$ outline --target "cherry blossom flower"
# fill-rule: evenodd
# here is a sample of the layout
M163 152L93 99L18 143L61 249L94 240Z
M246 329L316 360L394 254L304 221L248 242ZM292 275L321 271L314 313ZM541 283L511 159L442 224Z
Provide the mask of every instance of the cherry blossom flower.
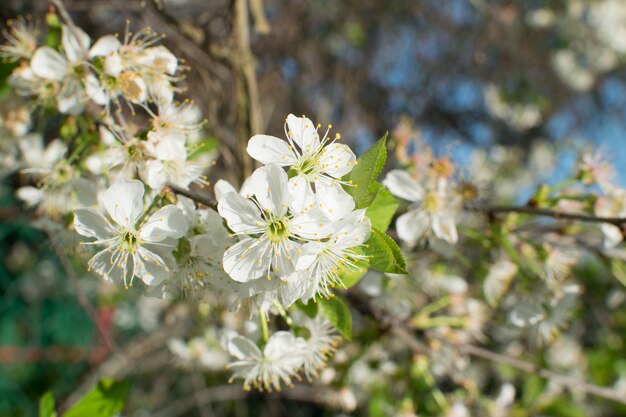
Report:
M269 135L256 135L251 138L246 149L251 157L265 164L275 164L279 166L290 166L297 174L289 180L289 190L294 196L294 207L297 212L317 204L325 215L334 222L354 210L355 204L351 196L343 190L340 178L351 171L356 162L356 157L347 145L335 143L340 137L338 133L332 141L328 136L328 130L320 140L317 129L310 119L303 117L297 117L291 114L287 117L285 126L286 130L287 141ZM314 191L312 185L316 186Z
M244 380L243 387L246 392L253 388L261 391L281 391L281 382L288 386L292 386L292 379L297 376L297 372L303 363L304 339L295 337L292 333L285 331L279 331L270 336L262 352L257 345L247 338L230 332L226 334L223 343L226 349L236 360L227 365L227 369L234 371L230 381L240 378Z
M432 232L435 236L452 244L456 243L458 239L455 220L458 203L458 198L452 195L448 189L448 182L439 178L432 187L426 188L410 176L408 172L401 170L392 170L387 175L383 182L391 193L412 203L407 212L400 216L397 220L396 226L399 237L411 246L415 245L418 241Z
M166 205L143 220L147 213L144 210L144 184L136 180L116 182L104 192L102 198L107 217L94 208L82 208L75 211L74 225L79 235L96 239L91 244L106 247L98 253L88 262L89 267L109 282L123 282L126 286L131 285L135 276L149 285L155 285L169 277L169 270L163 257L169 255L174 247L176 241L187 232L187 222L180 209L173 205Z
M371 230L371 222L365 215L365 210L356 210L340 221L333 224L333 231L327 240L321 241L312 241L303 246L302 253L297 263L297 267L301 274L301 279L306 290L302 297L303 302L318 296L327 297L331 296L333 287L343 285L341 278L342 273L359 269L358 262L368 259L357 251L369 238Z
M225 252L223 265L227 273L236 281L245 282L264 276L271 279L273 272L285 280L296 271L296 262L301 250L301 244L313 240L324 238L330 233L330 223L316 207L305 211L294 211L292 204L295 200L288 191L288 175L277 165L270 164L256 170L250 178L249 187L253 194L246 198L233 191L227 192L218 199L218 210L221 216L226 219L228 226L236 235L245 236Z

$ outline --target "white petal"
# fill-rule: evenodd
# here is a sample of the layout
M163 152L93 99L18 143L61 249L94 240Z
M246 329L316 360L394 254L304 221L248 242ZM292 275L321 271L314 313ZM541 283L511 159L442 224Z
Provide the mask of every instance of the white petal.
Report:
M413 179L407 171L401 170L391 170L383 181L383 183L390 191L394 195L412 202L416 202L422 199L424 195L423 187Z
M86 99L86 94L81 82L76 79L68 79L57 96L57 104L60 113L67 114L78 115L84 111Z
M87 96L97 104L100 105L107 105L108 99L104 88L101 84L97 77L92 74L88 74L85 79L85 87Z
M304 271L310 268L317 260L319 255L324 249L327 245L325 243L312 241L314 242L309 242L302 246L301 250L302 252L298 258L296 266L297 271Z
M245 238L230 248L224 253L223 262L224 269L234 281L245 282L263 277L267 277L270 259L268 259L271 255L269 251L269 241L261 241L251 238Z
M144 165L144 169L140 170L140 177L151 189L156 190L162 189L166 185L167 181L167 175L165 170L165 166L163 162L159 160L150 160Z
M273 164L269 164L256 170L250 177L254 189L254 193L258 201L263 209L267 210L277 216L281 216L286 213L291 202L291 197L288 192L288 177L285 171L277 165Z
M325 173L335 178L340 178L350 172L352 169L356 160L356 156L347 145L334 143L327 146L322 150L319 162L322 166Z
M285 331L279 331L272 334L267 343L264 349L264 356L270 360L279 361L285 366L291 368L295 371L303 362L303 356L299 353L297 348L301 339L294 336L291 332Z
M66 56L70 62L77 62L84 57L91 44L91 39L83 30L78 27L75 27L75 31L70 30L67 26L63 25L62 30L62 46ZM78 38L74 35L77 34Z
M176 205L166 205L150 216L142 226L139 232L141 238L147 242L159 242L168 237L179 239L186 234L188 227L187 221L182 211Z
M288 279L288 277L296 271L296 263L299 250L301 246L299 243L291 241L286 241L281 243L280 250L275 250L274 256L272 258L272 265L274 273L282 280Z
M320 142L316 127L312 121L305 117L297 117L291 113L287 118L288 130L292 138L305 154L314 154L320 146Z
M339 183L321 178L315 182L316 190L316 196L321 210L327 217L333 221L337 221L339 220L351 212L355 207L355 203L352 197L343 189Z
M64 157L66 153L68 148L66 144L59 139L55 139L49 143L44 152L43 157L46 167L51 167L58 161Z
M109 221L96 210L92 208L79 208L74 213L74 226L77 233L83 236L99 239L99 240L111 238L116 235L115 229L110 225Z
M98 56L107 56L119 50L122 45L118 38L112 35L106 35L97 40L91 48L89 52L89 57L92 58Z
M291 203L290 208L293 213L301 213L312 208L317 204L314 192L311 185L305 177L300 175L297 175L289 180L288 185L288 189L291 196Z
M133 258L135 265L135 275L142 280L145 284L153 286L157 285L170 277L170 273L163 259L157 254L142 247L139 247L135 253Z
M147 57L149 57L151 67L153 68L171 75L175 74L177 67L178 61L175 55L170 52L166 47L160 45L147 49Z
M326 238L333 231L333 224L319 208L315 207L315 208L308 210L302 214L296 216L291 220L290 225L294 233L301 237L314 240Z
M431 226L430 216L422 210L416 209L418 210L411 210L399 217L396 223L396 228L399 238L407 243L411 246L413 246L424 236Z
M216 200L221 200L225 195L226 194L230 192L237 192L233 185L226 181L221 179L216 182L216 183L214 187L214 192Z
M112 54L105 57L104 68L105 73L111 76L116 78L120 76L120 75L124 69L123 63L121 57L117 54Z
M142 213L144 208L143 198L144 192L144 185L141 181L135 180L128 180L126 181L119 181L112 184L103 194L103 200L105 208L108 213L115 222L124 227L132 227Z
M43 199L45 194L43 190L30 186L26 186L20 188L16 191L17 197L23 201L29 206L31 207L35 206L40 203Z
M451 244L455 244L458 240L458 236L456 226L453 217L445 215L443 216L432 216L432 228L435 235Z
M38 77L50 80L61 81L65 78L67 71L68 64L65 58L55 50L49 47L45 46L37 49L34 54L31 60L30 65L33 72Z
M92 270L98 274L108 282L121 282L132 279L132 259L128 256L128 252L121 253L105 249L94 256L88 263L90 270ZM115 264L112 262L115 260Z
M258 346L248 339L242 336L236 335L236 336L229 338L226 344L226 348L229 354L240 360L261 358L262 354Z
M261 225L266 223L261 217L257 206L251 201L234 192L230 192L221 197L218 203L218 212L227 222L230 229L237 233L253 233L258 230Z
M280 166L287 166L295 164L296 160L295 154L286 141L272 136L264 135L254 135L248 143L247 151L250 156L256 160L264 164L276 164Z

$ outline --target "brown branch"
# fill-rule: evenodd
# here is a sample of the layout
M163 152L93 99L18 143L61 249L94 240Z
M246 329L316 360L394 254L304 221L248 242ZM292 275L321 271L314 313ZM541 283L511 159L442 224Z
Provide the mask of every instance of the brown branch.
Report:
M217 202L214 198L209 195L202 195L189 190L184 189L180 187L170 184L166 186L176 194L184 196L208 208L217 209Z
M234 62L237 74L236 81L236 87L239 105L239 121L247 123L247 129L240 129L239 136L240 154L243 170L242 181L252 173L254 166L252 159L247 155L246 146L249 136L259 133L262 125L262 119L260 109L260 100L255 69L255 61L250 46L249 17L248 0L233 0L233 36L236 49L236 54Z
M66 254L56 241L54 236L50 235L50 240L70 282L76 294L77 300L85 312L93 322L102 341L105 345L109 352L113 352L117 350L118 346L107 330L102 326L102 322L100 321L94 308L80 286L74 269L67 255Z
M626 396L611 388L599 386L540 367L531 362L494 352L472 344L452 342L443 337L433 336L436 340L462 353L496 363L507 365L527 373L532 373L549 380L554 381L566 387L620 403L626 405ZM431 350L416 338L414 331L408 322L403 322L393 317L383 310L372 305L367 297L353 289L345 294L354 307L363 314L374 319L379 326L381 332L391 331L404 341L416 353L427 353Z
M465 207L467 211L482 212L491 215L502 213L519 213L553 218L557 220L569 220L585 222L602 223L607 223L619 226L626 224L626 218L620 217L603 217L592 215L577 213L571 213L548 209L529 206L503 206L498 205L490 206L471 205Z

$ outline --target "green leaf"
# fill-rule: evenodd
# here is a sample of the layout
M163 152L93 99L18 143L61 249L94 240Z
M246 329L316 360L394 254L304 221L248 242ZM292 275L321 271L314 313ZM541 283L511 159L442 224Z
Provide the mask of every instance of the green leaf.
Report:
M351 336L352 320L349 308L341 298L337 296L334 296L328 299L322 299L317 302L322 313L328 320L339 332L342 336L351 341Z
M376 228L372 228L372 232L369 239L366 243L366 249L365 254L370 256L370 266L382 272L401 274L409 274L406 270L406 262L400 249L394 240L390 237Z
M370 218L372 226L382 231L386 231L389 227L399 205L398 201L396 199L388 190L388 189L377 182L374 182L370 188L372 190L376 190L374 198L370 205L366 211L366 215Z
M355 267L347 269L340 273L339 272L339 277L345 288L350 288L358 283L359 280L366 274L369 267L369 261L366 259L355 259L353 260ZM356 247L352 249L357 255L365 255L362 247Z
M51 392L47 391L41 398L39 404L39 412L38 417L56 417L57 414L54 408L55 404L54 398Z
M356 204L356 208L366 208L374 198L374 194L370 188L380 173L385 163L387 156L386 142L387 134L387 133L357 160L358 161L353 170L341 179L345 181L352 181L353 186L346 186L346 190L354 199Z
M115 381L111 379L102 379L93 390L88 393L75 405L66 412L63 417L82 417L86 416L95 417L113 417L122 411L129 387L128 383Z
M318 309L318 305L316 302L310 301L309 300L308 304L304 304L302 301L298 300L295 305L302 311L310 318L315 318L317 315Z

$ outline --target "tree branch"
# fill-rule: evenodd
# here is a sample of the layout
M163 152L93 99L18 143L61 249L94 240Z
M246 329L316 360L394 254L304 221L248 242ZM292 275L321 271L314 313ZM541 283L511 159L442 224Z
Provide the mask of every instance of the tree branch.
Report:
M528 206L512 206L498 205L490 206L470 205L465 207L467 211L482 212L491 215L502 213L520 213L538 216L549 217L559 220L571 220L575 221L612 224L618 227L626 223L626 218L620 217L603 217L585 214L563 212L555 210Z
M433 336L434 339L462 353L497 363L507 365L527 373L533 373L545 379L551 380L571 389L577 390L626 405L626 397L621 393L611 388L599 386L540 367L531 362L497 353L481 347L465 343L454 343L441 336ZM355 308L363 314L375 320L381 332L391 331L406 342L410 349L417 353L427 354L431 349L416 339L414 331L409 324L398 320L383 310L372 305L367 297L353 290L345 294Z
M50 240L70 282L76 294L77 300L85 312L93 322L102 341L110 353L115 351L119 348L108 331L102 327L102 322L98 319L97 314L86 295L82 290L80 286L74 269L68 257L63 250L58 244L53 236L50 236Z
M201 195L192 191L181 188L172 184L168 184L167 187L176 194L184 196L202 205L215 210L217 209L217 201L212 197L208 195Z

